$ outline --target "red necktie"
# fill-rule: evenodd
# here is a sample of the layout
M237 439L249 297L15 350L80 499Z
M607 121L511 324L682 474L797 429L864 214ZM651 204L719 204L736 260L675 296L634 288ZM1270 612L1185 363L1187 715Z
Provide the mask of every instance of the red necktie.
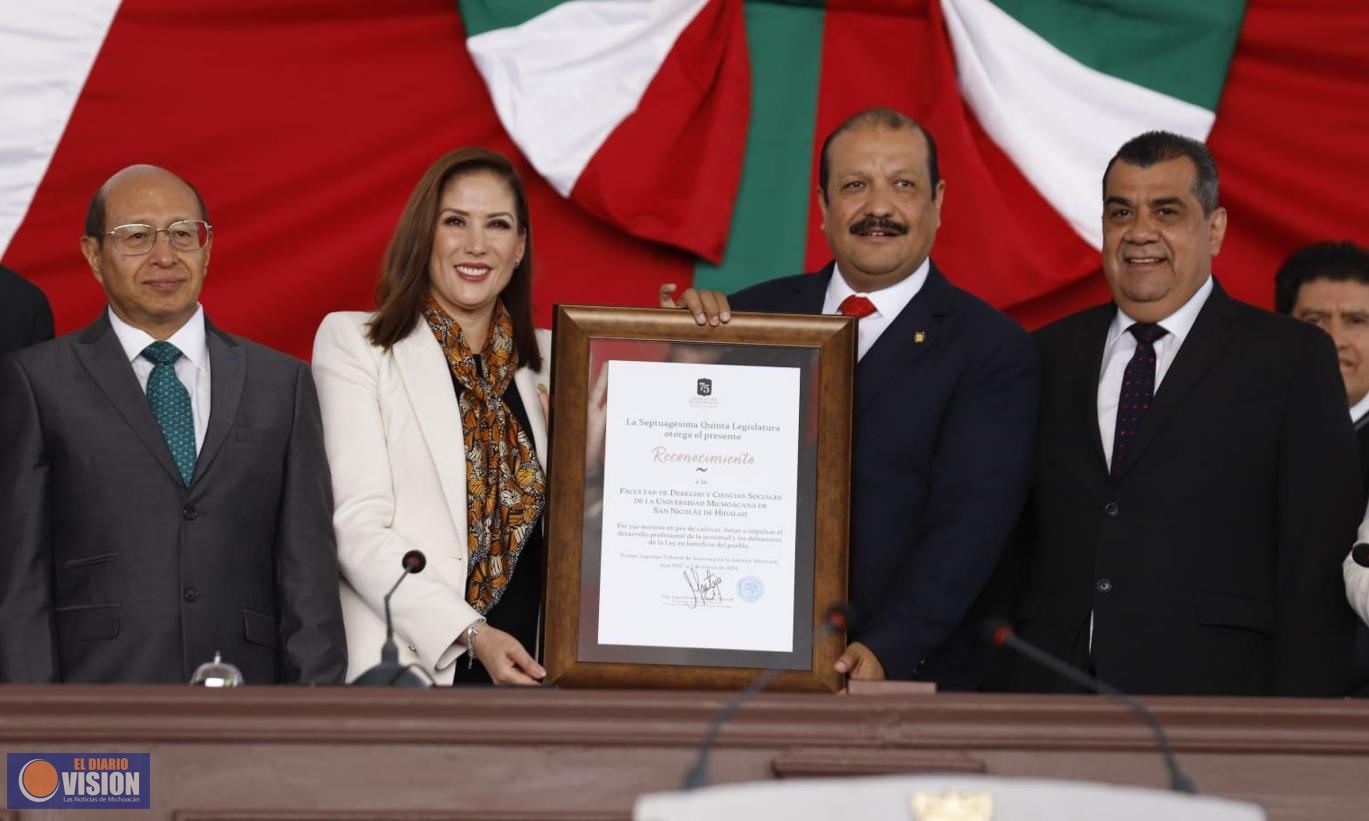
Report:
M839 307L839 312L843 315L859 319L874 314L878 310L873 303L865 297L857 295L850 295L843 300Z

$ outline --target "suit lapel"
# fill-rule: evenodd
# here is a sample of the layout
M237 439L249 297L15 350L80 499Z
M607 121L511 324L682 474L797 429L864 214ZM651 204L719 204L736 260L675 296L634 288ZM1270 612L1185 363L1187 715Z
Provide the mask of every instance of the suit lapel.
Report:
M247 365L245 349L230 336L218 330L205 318L205 336L210 359L211 407L205 438L197 458L192 486L201 479L220 450L234 422L244 389Z
M803 275L795 278L792 290L771 307L767 306L768 313L822 314L827 288L834 270L834 263L830 263L817 273Z
M396 365L420 429L427 444L453 521L459 532L464 532L467 525L466 496L466 455L462 432L460 412L450 370L440 346L425 321L420 320L412 332L392 348Z
M102 312L99 318L81 333L75 351L83 366L138 438L179 485L183 480L173 460L166 442L124 351L109 322L107 312Z
M952 318L952 286L933 264L926 281L918 292L880 336L857 365L854 410L857 419L876 396L895 380L887 377L890 371L905 367L939 342L944 335L942 326ZM920 333L924 334L925 342L908 344Z
M1232 322L1236 317L1235 304L1214 281L1213 289L1160 385L1133 444L1115 474L1119 480L1132 466L1203 375L1215 364L1234 337Z
M1082 455L1084 462L1080 467L1090 476L1108 474L1108 455L1104 452L1098 418L1098 389L1108 332L1116 313L1116 305L1110 303L1093 309L1087 318L1073 347L1077 350L1076 370L1072 376L1070 404L1077 416L1077 424L1089 433L1087 450Z

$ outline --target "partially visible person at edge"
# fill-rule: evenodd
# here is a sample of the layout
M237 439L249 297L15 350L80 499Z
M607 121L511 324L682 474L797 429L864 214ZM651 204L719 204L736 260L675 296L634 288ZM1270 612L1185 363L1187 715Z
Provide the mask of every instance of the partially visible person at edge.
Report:
M858 617L835 669L853 679L915 679L935 681L942 690L975 689L982 683L976 602L1007 542L1029 491L1038 398L1038 366L1029 337L1012 319L952 284L930 258L947 183L940 177L934 139L923 126L890 108L857 112L835 129L822 145L817 196L833 261L815 273L767 281L734 294L688 289L678 300L702 324L727 323L733 310L858 316L858 347L853 420L849 596ZM662 306L673 306L674 285L662 287Z
M1335 343L1350 416L1356 431L1361 478L1366 490L1361 503L1369 503L1369 252L1353 242L1321 242L1296 251L1282 264L1275 277L1275 310L1324 329ZM1342 567L1348 599L1359 615L1351 674L1350 693L1360 697L1369 697L1369 611L1369 569L1360 566L1348 555ZM1361 525L1358 541L1369 541L1369 514Z
M508 158L484 148L462 148L442 156L424 173L407 202L384 259L374 313L344 312L327 315L317 333L312 364L319 387L337 507L335 522L342 575L341 594L351 661L349 681L376 663L385 635L383 597L401 571L401 558L409 549L423 549L429 560L425 571L408 579L391 602L402 664L417 664L438 683L536 684L546 673L538 663L544 536L546 425L543 396L549 336L532 326L532 235L524 187Z
M315 386L305 363L216 328L198 301L213 247L213 230L203 201L192 185L162 168L134 165L113 175L92 197L80 248L109 305L84 329L0 359L0 500L0 682L186 683L197 667L220 653L252 684L341 681L347 663L338 595L330 484Z
M48 301L43 291L11 269L0 265L0 355L52 339L54 335L53 315Z
M1137 136L1120 147L1103 174L1101 188L1102 270L1113 299L1054 322L1036 333L1042 362L1041 457L1026 527L1025 572L1013 575L1024 594L1014 614L1021 637L1124 691L1145 694L1343 696L1347 687L1353 615L1346 604L1341 565L1363 508L1354 439L1331 338L1306 324L1237 301L1226 294L1213 270L1228 228L1228 212L1220 206L1217 164L1205 144L1187 137L1157 130ZM1022 662L1013 667L1011 687L1029 692L1075 689L1050 671Z

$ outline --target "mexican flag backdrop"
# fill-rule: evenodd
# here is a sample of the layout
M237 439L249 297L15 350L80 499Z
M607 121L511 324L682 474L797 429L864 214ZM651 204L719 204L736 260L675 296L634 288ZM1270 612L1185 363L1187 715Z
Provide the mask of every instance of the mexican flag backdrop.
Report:
M203 301L220 326L307 358L319 319L330 310L368 308L381 255L409 190L432 159L457 145L485 144L513 155L528 181L535 238L537 319L545 325L556 302L651 305L662 281L726 289L818 267L828 259L814 195L820 141L840 120L865 107L888 105L918 118L936 135L948 191L934 256L954 281L1034 326L1107 297L1098 266L1101 171L1120 142L1146 129L1164 128L1208 140L1218 158L1231 227L1216 273L1237 297L1268 305L1274 269L1291 249L1320 239L1369 239L1369 13L1360 0L690 0L202 0L190 6L176 0L0 0L0 259L45 288L62 332L88 324L104 301L76 246L89 196L114 170L136 161L160 164L195 182L207 200L217 240Z

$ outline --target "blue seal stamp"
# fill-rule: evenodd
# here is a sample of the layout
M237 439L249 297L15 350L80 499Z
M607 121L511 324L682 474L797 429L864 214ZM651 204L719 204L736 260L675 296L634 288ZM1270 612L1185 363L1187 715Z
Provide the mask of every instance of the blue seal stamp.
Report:
M754 602L760 599L764 594L764 584L758 577L752 576L746 576L739 580L737 586L737 594L740 599L745 602Z

